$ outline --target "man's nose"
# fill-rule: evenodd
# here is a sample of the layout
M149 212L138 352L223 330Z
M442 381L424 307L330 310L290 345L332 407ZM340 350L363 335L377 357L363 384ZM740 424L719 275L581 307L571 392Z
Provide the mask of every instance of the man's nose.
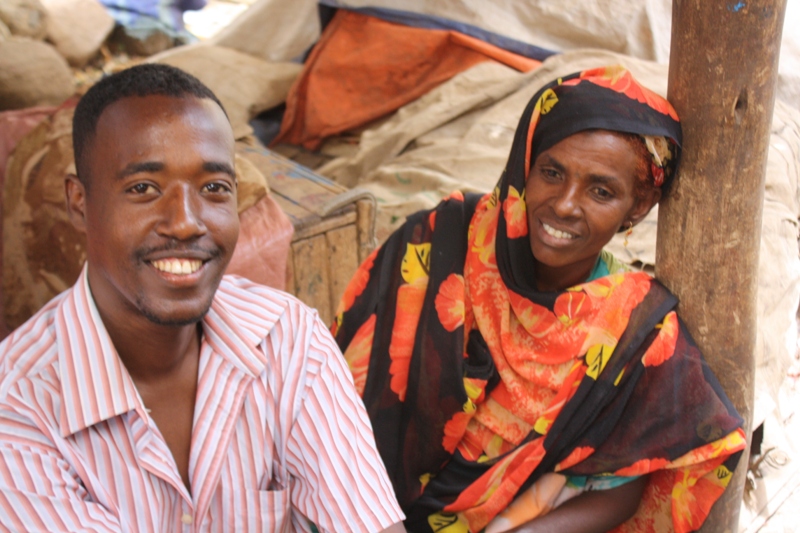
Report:
M190 240L206 233L206 228L200 213L201 207L201 200L198 193L194 193L189 187L175 187L165 195L161 203L162 215L162 222L159 226L159 233L164 236L181 240Z

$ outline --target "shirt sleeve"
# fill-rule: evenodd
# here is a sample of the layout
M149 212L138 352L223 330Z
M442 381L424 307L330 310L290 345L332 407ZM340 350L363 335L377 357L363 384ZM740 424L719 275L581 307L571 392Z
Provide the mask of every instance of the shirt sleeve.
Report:
M89 500L89 495L79 480L77 473L61 455L53 444L26 418L7 408L0 407L0 531L29 532L75 532L122 533L117 519L102 506Z
M320 532L378 532L404 519L376 445L367 413L355 390L351 375L347 369L340 351L327 329L314 313L307 335L307 357L320 362L318 373L310 379L287 443L287 464L294 481L292 492L293 503Z

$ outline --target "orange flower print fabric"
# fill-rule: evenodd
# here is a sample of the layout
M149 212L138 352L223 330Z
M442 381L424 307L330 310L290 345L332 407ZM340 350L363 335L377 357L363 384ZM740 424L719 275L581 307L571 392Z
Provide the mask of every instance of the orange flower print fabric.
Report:
M514 188L510 186L509 194L504 203L505 218L507 222L508 236L512 238L525 237L528 233L528 229L526 217L526 209L524 193L524 188L521 193Z
M435 306L439 319L443 326L447 331L452 332L464 324L465 314L465 291L463 276L456 274L451 274L441 285L435 300Z
M595 452L593 448L589 446L583 447L576 447L567 458L562 461L553 469L558 472L568 468L580 462L588 457Z
M674 311L677 300L659 283L643 273L611 274L556 292L537 292L523 196L528 170L538 153L581 128L624 125L626 132L661 136L680 146L680 127L669 103L640 86L627 72L614 67L587 71L553 81L534 96L520 120L506 168L496 188L486 196L452 194L434 209L412 215L360 269L347 290L333 329L369 414L378 446L406 518L406 530L477 532L501 522L511 529L549 509L549 505L513 505L535 495L548 494L547 502L555 502L564 477L595 478L649 476L638 513L614 531L618 533L665 531L687 533L698 529L729 480L745 444L741 420ZM665 168L665 183L673 178Z
M623 93L629 97L641 103L645 104L663 114L668 115L675 120L679 120L677 114L668 102L655 93L637 83L633 78L630 72L619 65L609 67L605 67L584 71L581 77L591 80L592 83Z
M679 331L678 319L676 312L671 312L666 316L661 324L657 327L660 331L653 343L645 354L642 361L644 366L656 366L662 364L671 357L675 349L675 345Z
M470 378L464 378L464 388L467 393L468 399L464 404L462 411L455 413L451 419L445 424L442 445L444 449L452 454L462 439L468 424L477 409L477 404L481 402L484 398L484 394L487 383L485 380Z
M427 278L417 278L412 283L403 285L398 289L396 313L391 342L388 349L391 360L390 372L391 376L391 390L395 392L401 401L405 399L408 376L408 371L414 346L417 328L427 286Z
M353 376L355 386L358 393L362 395L364 390L374 335L376 318L378 318L373 314L360 327L347 348L343 355Z

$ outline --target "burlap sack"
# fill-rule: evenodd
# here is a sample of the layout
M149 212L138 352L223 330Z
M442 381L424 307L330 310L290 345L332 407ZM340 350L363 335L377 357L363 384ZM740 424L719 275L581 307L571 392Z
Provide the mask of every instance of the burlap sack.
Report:
M28 37L34 39L44 39L46 32L46 26L48 15L47 11L39 0L2 0L0 3L0 21L9 29L11 34L22 37Z
M98 0L41 0L49 14L47 21L47 38L70 64L76 67L82 67L99 51L100 47L114 28L115 21Z
M20 140L26 136L40 121L49 116L56 110L52 107L37 107L20 110L0 112L0 228L2 223L2 187L5 177L6 164L10 155ZM2 284L0 284L0 339L4 338L10 331L2 318L4 316L3 309ZM2 251L2 231L0 231L0 252ZM2 271L2 253L0 253L0 273Z
M43 121L19 143L9 159L4 187L3 254L3 293L6 324L12 329L18 326L54 296L71 285L77 278L85 258L83 236L76 231L68 220L64 202L64 175L73 168L71 133L73 108L60 110Z
M177 67L197 77L213 91L223 104L230 119L237 140L252 132L248 122L259 113L276 106L284 102L292 84L302 69L302 65L291 63L271 63L231 49L201 44L184 46L170 50L149 59L149 61L167 64Z
M74 93L72 75L67 63L52 46L43 42L19 38L12 38L4 41L0 40L0 110L19 109L47 105L59 105Z

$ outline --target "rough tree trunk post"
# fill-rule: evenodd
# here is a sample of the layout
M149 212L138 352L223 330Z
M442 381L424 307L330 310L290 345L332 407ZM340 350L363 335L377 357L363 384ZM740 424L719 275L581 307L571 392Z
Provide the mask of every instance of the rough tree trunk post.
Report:
M748 436L752 420L754 396L754 363L756 286L765 171L782 29L786 0L673 0L673 17L668 96L683 121L684 149L680 172L670 194L660 206L655 275L680 299L679 312L731 400L744 418ZM744 455L732 479L701 531L708 533L737 532L748 456Z

